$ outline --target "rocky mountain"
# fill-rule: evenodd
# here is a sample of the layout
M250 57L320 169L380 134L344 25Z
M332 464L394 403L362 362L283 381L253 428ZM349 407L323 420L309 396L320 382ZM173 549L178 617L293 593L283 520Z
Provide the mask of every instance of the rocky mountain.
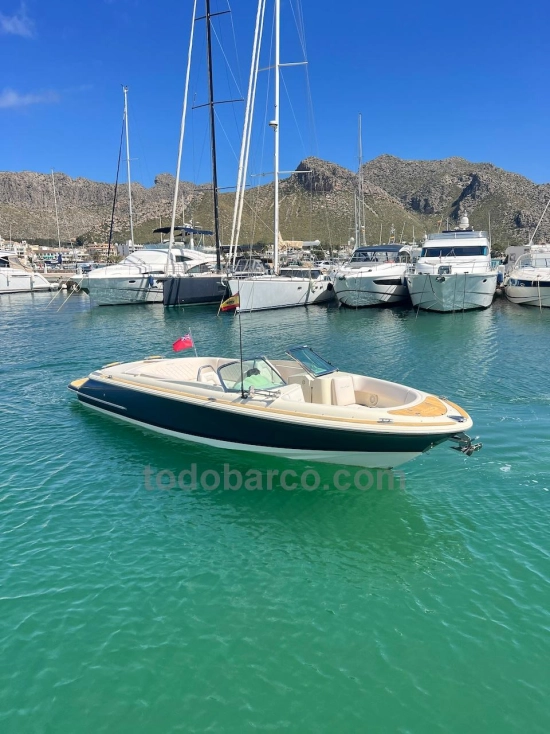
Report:
M474 227L487 230L490 222L495 249L504 249L507 245L526 242L537 223L550 196L550 184L538 185L519 175L502 170L488 163L472 163L458 157L437 161L407 161L385 154L365 164L361 172L363 178L365 234L367 242L387 241L393 226L397 240L421 239L425 232L456 226L459 216L466 210ZM300 162L293 174L280 183L280 227L282 238L289 240L320 240L326 246L344 245L354 234L355 200L358 183L357 174L336 164L312 157ZM57 239L52 177L46 174L0 172L0 235L8 237L10 224L15 239ZM59 173L54 175L62 240L105 241L108 236L115 185L76 178ZM167 226L171 214L174 179L170 174L160 174L150 189L134 182L132 189L136 242L147 242L157 238L151 232L160 222ZM272 183L246 190L241 242L271 242L273 238L273 187ZM212 228L212 194L210 186L182 182L178 221L194 219L203 228ZM127 185L119 185L115 210L115 240L128 239ZM230 239L234 193L224 193L219 196L222 242ZM537 241L550 238L550 216L538 231Z

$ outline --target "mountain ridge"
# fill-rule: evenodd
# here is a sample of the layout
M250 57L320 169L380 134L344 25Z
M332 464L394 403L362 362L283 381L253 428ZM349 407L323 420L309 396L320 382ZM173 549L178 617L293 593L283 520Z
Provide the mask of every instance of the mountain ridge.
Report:
M507 245L527 243L550 197L550 184L536 184L520 174L509 172L490 163L473 163L459 156L436 160L406 160L385 154L365 163L361 169L364 205L365 242L387 241L392 225L397 240L421 239L424 233L455 226L462 213L467 212L476 229L491 229L494 248L503 250ZM354 236L355 202L358 189L358 174L338 164L310 156L299 162L294 172L280 182L280 230L283 238L289 240L320 240L326 247L344 245ZM10 223L13 239L58 239L51 175L22 170L18 172L0 172L0 233L6 239ZM62 240L103 241L108 237L115 185L56 172L55 184ZM168 225L171 216L174 178L169 172L155 176L153 187L145 187L137 181L132 183L135 242L152 242L152 230L161 224ZM271 182L246 190L240 242L272 242L273 186ZM212 191L210 185L181 181L180 187L181 204L178 208L178 222L193 220L204 228L212 228ZM115 238L119 241L129 238L127 184L119 184L115 211ZM225 244L230 238L234 193L224 192L219 195L221 236ZM550 223L542 222L536 241L546 241L550 236Z

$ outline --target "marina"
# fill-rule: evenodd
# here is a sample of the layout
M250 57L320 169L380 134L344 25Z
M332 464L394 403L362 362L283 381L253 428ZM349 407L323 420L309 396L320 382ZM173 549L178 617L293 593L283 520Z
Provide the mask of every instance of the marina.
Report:
M2 734L134 734L287 732L296 734L546 734L550 729L550 542L550 387L547 364L550 322L550 166L544 128L546 100L534 49L545 48L545 8L511 14L494 3L481 4L459 43L462 62L433 48L442 28L467 27L444 12L397 2L377 6L294 0L80 3L18 3L0 11L5 83L1 95L0 227L1 528L0 723ZM414 64L387 52L387 27L395 48L414 46ZM177 39L158 48L158 29L174 28ZM529 91L530 116L510 80ZM136 53L143 38L157 44L150 53Z

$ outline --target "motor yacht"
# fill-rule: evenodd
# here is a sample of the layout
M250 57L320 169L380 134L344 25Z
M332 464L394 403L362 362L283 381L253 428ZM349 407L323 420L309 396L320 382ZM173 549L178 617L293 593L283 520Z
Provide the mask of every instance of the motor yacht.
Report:
M544 245L536 246L532 245L529 251L519 257L512 268L508 273L504 283L505 296L513 303L542 307L550 307L550 245Z
M406 277L407 284L413 306L424 310L440 312L450 312L486 308L491 305L496 289L498 272L491 262L489 235L484 231L475 231L470 227L467 215L462 215L458 229L429 235L424 243L418 260Z
M243 360L227 357L148 358L128 363L111 363L69 384L83 405L131 424L189 441L217 447L313 461L392 469L448 439L455 441L458 448L468 454L478 448L464 432L473 426L472 419L464 410L447 399L382 379L339 370L305 345L287 349L287 359L268 360L264 355Z
M204 254L197 250L186 248L175 247L171 249L160 248L137 250L119 263L95 269L82 277L78 284L81 290L88 294L93 304L98 306L163 302L163 289L162 280L168 272L173 274L186 273L190 268L214 262L216 257Z
M412 262L412 245L386 244L376 246L360 246L355 249L349 262L343 264L335 274L334 287L337 298L342 305L352 308L395 304L410 300L405 275Z
M35 271L21 260L13 250L0 250L0 294L27 292L46 291L57 290L58 284L51 283L41 274Z

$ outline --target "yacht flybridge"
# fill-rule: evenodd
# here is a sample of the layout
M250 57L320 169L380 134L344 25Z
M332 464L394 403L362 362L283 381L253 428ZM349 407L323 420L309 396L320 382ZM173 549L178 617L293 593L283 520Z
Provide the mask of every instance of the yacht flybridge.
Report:
M469 455L478 448L463 431L473 427L472 419L463 409L448 400L402 385L363 375L340 371L305 345L287 350L288 360L270 360L262 355L243 360L225 357L150 358L128 363L111 363L68 385L84 405L132 424L190 441L218 447L298 459L368 467L391 468L400 465L448 439L457 443L456 448Z
M496 289L498 272L491 264L489 234L484 231L475 231L470 227L467 215L462 215L458 229L429 235L423 245L418 261L407 277L407 284L413 305L418 308L431 311L448 312L485 308L491 305Z
M36 272L22 261L17 255L14 250L0 250L0 294L42 291L50 291L58 288L58 286L51 283L42 275Z

